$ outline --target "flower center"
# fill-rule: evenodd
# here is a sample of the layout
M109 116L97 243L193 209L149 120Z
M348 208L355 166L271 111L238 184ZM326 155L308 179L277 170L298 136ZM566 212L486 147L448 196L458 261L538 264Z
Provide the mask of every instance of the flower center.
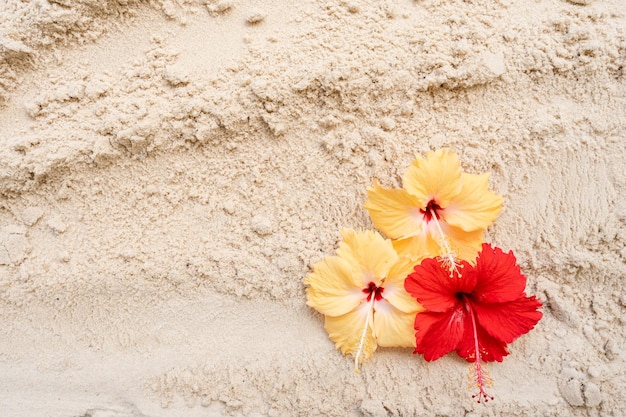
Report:
M368 303L371 299L373 295L375 300L376 301L380 301L382 298L382 294L384 290L384 287L378 287L374 282L370 282L367 287L362 290L363 293L367 294L367 299Z
M427 223L429 222L433 219L433 215L439 221L440 217L439 211L443 209L438 205L434 199L432 199L427 204L425 209L420 209L420 213L424 215L424 219Z

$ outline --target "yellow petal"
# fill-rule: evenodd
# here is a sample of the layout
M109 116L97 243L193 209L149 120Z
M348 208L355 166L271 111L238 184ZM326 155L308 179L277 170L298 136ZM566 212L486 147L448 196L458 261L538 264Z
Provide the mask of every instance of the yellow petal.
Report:
M374 323L374 335L379 346L386 347L414 347L416 342L415 336L414 323L416 314L402 312L383 300L375 302Z
M457 154L452 151L440 149L434 152L429 152L425 159L419 157L415 159L405 173L403 179L403 187L410 194L416 198L420 208L425 209L430 200L434 200L442 208L446 208L460 191L461 187L461 172L460 163Z
M402 189L386 189L382 187L375 181L373 187L367 188L368 198L364 206L368 211L375 226L377 228L391 238L396 239L402 238L420 233L423 221L423 215L420 211L421 204L416 197L411 195Z
M474 265L478 254L482 246L483 240L483 230L479 229L474 231L468 232L458 228L442 223L442 228L447 236L449 243L456 255L456 258L466 261Z
M421 233L413 237L406 238L393 241L394 248L399 255L410 259L417 262L425 258L438 256L442 253L439 244L437 243L437 239L433 238L430 233L428 233L426 229Z
M433 222L430 222L427 228L424 228L423 234L409 238L392 241L394 248L400 256L408 258L417 263L425 258L442 256L446 254L445 248L441 246L442 240ZM477 254L481 247L483 240L483 229L467 232L459 228L451 226L442 221L440 225L447 241L453 252L456 258L467 261L474 265Z
M313 272L303 282L310 286L306 289L307 299L307 304L323 314L331 316L340 316L355 309L361 301L365 300L365 295L362 291L362 286L354 281L351 264L337 256L330 256L317 263L313 267Z
M466 231L473 231L479 229L486 229L496 218L501 210L503 202L503 198L488 189L489 173L479 175L475 175L463 173L461 177L461 181L462 187L460 192L443 211L442 216L447 223Z
M397 309L405 313L410 313L414 314L418 312L424 311L423 307L404 289L404 282L407 276L414 271L414 266L421 261L414 261L408 258L401 258L392 268L387 278L384 283L384 289L382 295L383 299Z
M335 343L335 347L340 350L345 355L350 354L354 357L359 351L359 347L362 341L360 358L359 362L369 358L377 348L377 343L373 334L373 311L370 307L370 303L365 302L355 309L341 316L335 317L326 316L325 321L325 328L329 334L329 338ZM363 333L365 326L367 320L367 330Z
M354 230L345 228L341 231L343 240L339 245L337 252L338 256L349 263L352 269L354 280L356 285L362 288L373 282L379 287L382 278L386 277L390 268L395 264L398 259L398 255L393 248L391 241L382 237L379 233L370 230L355 232Z

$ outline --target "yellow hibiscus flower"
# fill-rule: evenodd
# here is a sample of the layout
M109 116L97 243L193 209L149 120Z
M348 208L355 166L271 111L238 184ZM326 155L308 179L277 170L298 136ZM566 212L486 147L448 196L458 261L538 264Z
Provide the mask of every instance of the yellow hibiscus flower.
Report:
M403 189L385 189L376 182L368 190L368 198L365 205L375 226L393 240L393 245L398 253L419 260L428 257L439 257L449 265L451 271L456 268L458 258L473 263L481 247L484 231L496 218L501 210L503 198L488 189L489 173L475 175L462 172L457 154L448 150L438 150L427 154L425 159L421 157L416 158L403 176Z
M336 348L341 350L344 355L350 354L354 359L356 372L360 364L371 356L378 346L389 347L415 347L414 321L416 313L423 311L421 305L404 290L404 281L408 274L413 272L414 263L409 259L399 257L390 241L374 231L355 231L351 229L342 229L342 239L336 256L328 256L313 266L313 272L303 281L307 286L307 304L325 316L325 327Z

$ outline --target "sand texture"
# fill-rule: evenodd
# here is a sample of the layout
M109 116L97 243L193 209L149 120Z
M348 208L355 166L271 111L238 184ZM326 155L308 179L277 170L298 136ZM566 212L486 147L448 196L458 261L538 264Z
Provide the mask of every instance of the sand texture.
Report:
M626 2L619 0L270 0L0 0L0 417L299 416L626 416L626 295L623 288L626 277ZM467 363L453 354L429 364L409 349L379 349L359 375L328 339L321 316L306 306L303 279L320 259L335 252L342 227L372 228L364 206L366 188L377 178L385 187L400 186L402 173L416 154L443 147L456 150L467 173L492 172L490 187L506 199L502 213L486 234L486 240L515 253L528 280L527 291L542 299L544 316L535 329L510 345L511 354L501 363L490 364L495 401L476 405L467 388Z

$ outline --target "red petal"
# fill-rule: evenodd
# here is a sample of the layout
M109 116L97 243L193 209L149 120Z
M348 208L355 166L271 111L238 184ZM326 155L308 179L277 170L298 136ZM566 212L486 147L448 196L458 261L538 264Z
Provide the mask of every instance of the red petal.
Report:
M490 335L506 343L510 343L520 336L530 331L542 317L542 313L536 310L541 307L541 302L534 297L526 297L524 293L523 296L514 301L503 303L494 303L490 304L476 303L471 303L479 323Z
M471 293L476 284L476 275L470 273L473 267L463 260L460 270L463 276L459 278L458 276L451 277L448 269L441 265L439 261L433 258L429 258L422 261L422 263L414 268L414 272L408 275L404 284L406 290L427 310L433 312L445 312L453 308L457 305L458 301L456 294L460 292Z
M476 329L481 360L485 362L489 362L496 361L501 362L504 356L508 355L506 343L498 340L490 335L476 322ZM456 350L459 355L470 362L474 362L476 357L476 349L474 337L474 331L470 314L466 314L464 326L465 326L465 332Z
M464 333L463 322L463 318L465 314L460 304L457 308L445 313L429 313L431 312L418 313L415 320L416 338L416 348L414 353L422 353L426 361L433 361L454 350L459 344Z
M472 297L477 301L483 303L497 303L513 301L520 297L524 291L526 283L526 278L521 273L514 254L511 252L504 254L500 248L493 248L488 244L483 244L481 253L478 256L475 269L477 274L477 283Z

